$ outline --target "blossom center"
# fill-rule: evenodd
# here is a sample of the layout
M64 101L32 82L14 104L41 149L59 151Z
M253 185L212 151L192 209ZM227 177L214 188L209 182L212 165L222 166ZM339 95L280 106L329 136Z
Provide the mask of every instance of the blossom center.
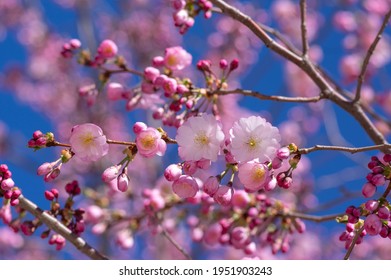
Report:
M252 174L252 180L255 182L259 181L263 179L265 174L265 170L263 168L259 167L255 167Z
M246 143L249 147L249 149L253 150L254 149L259 145L260 141L261 140L255 137L250 137Z
M173 55L169 56L167 59L167 63L169 66L173 66L177 64L177 58Z
M144 148L149 149L154 147L155 139L153 136L147 135L149 136L147 136L141 140L141 142Z
M92 133L86 133L86 134L82 136L82 143L86 146L90 145L93 142L95 138Z
M202 146L206 145L210 143L210 139L209 138L206 134L205 132L203 132L199 133L194 139L194 142L199 145Z

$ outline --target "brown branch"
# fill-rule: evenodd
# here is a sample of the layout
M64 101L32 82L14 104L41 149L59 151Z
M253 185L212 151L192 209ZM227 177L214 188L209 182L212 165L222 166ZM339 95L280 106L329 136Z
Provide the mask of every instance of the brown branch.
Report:
M134 142L120 141L107 139L106 142L106 143L111 144L116 144L121 145L132 146L137 145Z
M184 248L178 244L174 238L161 226L162 230L162 234L171 244L189 260L191 260L192 259L190 255L186 252Z
M43 223L49 228L64 237L68 241L74 245L79 251L92 259L99 260L107 260L108 258L89 245L84 239L73 234L70 229L69 229L52 216L45 212L41 209L35 204L31 201L21 195L18 199L19 199L19 206L27 211L33 215Z
M282 214L280 215L286 217L299 218L305 220L313 221L318 223L327 221L334 220L338 217L342 216L346 213L338 214L333 214L322 216L311 215L307 214L294 212L291 212L286 214Z
M239 89L234 89L236 90L220 90L212 92L212 94L222 95L235 94L240 94L245 96L249 96L257 98L261 100L268 100L282 102L308 103L312 103L320 101L322 99L324 99L324 95L320 94L319 96L311 97L292 97L280 96L266 95L256 91Z
M344 257L344 260L348 260L353 250L360 235L364 229L364 226L363 226L358 230L357 230L355 235Z
M353 102L357 102L360 100L361 94L361 88L364 81L365 76L367 68L369 64L370 59L382 37L382 35L391 17L391 8L386 15L380 28L374 40L371 44L368 50L364 59L360 73L358 77L358 81L356 91L355 97L353 101Z
M308 148L303 148L298 150L297 153L300 154L307 154L315 151L326 150L330 150L347 152L353 154L355 153L368 151L377 150L391 149L391 144L381 144L379 145L368 146L362 147L348 147L336 146L316 145L315 146Z
M301 34L302 40L303 56L306 57L308 56L309 47L309 43L307 35L307 26L306 19L307 7L306 0L300 0L300 4L301 24Z
M276 53L292 62L304 71L308 76L318 87L324 95L324 97L330 100L339 106L344 110L353 116L370 137L375 144L386 144L387 142L384 137L371 121L360 106L357 103L353 104L339 92L331 86L327 80L312 62L308 58L299 56L280 44L276 42L255 22L247 15L222 0L210 0L214 5L221 9L223 13L228 15L242 23L252 31L257 37L261 39L266 46Z

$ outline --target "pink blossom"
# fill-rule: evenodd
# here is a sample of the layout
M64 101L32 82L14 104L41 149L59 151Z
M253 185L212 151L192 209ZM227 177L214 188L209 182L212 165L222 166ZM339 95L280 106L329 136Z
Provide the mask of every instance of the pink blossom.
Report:
M382 228L382 223L379 217L375 214L371 214L367 216L364 222L364 227L368 234L371 235L375 235L379 234Z
M144 78L149 81L153 83L155 80L160 74L160 70L154 67L146 67L144 71Z
M220 124L218 123L213 115L205 114L201 116L190 117L178 130L176 138L179 147L178 150L180 157L184 160L193 160L195 161L203 159L208 159L212 161L216 161L217 157L220 153L220 147L224 140L224 134Z
M227 186L221 186L214 195L213 197L216 203L217 203L223 206L229 206L231 203L232 198L233 194L233 189Z
M165 53L164 62L166 67L172 70L181 70L191 64L192 60L192 56L181 47L179 46L175 46L177 47L166 48Z
M107 168L106 168L102 174L102 180L107 183L108 183L115 179L118 175L120 170L120 166L118 165L113 165L115 166L111 166Z
M219 188L220 184L219 181L216 176L210 176L205 182L203 186L203 191L207 194L211 196L212 196L216 193Z
M108 99L114 101L122 99L122 95L124 91L124 87L119 83L112 82L107 85L107 95Z
M77 125L72 128L70 140L71 148L75 155L77 157L84 161L96 161L107 154L109 149L109 146L106 141L106 137L103 133L102 129L96 125L91 123L84 123L86 124Z
M182 170L179 166L178 164L171 164L165 169L164 173L164 177L169 181L174 181L178 179L182 174Z
M162 136L160 132L156 129L151 127L149 127L144 130L138 133L137 137L136 138L136 143L138 151L139 154L147 158L156 155L163 156L166 150L166 142L160 137Z
M173 192L182 198L190 198L196 196L197 193L199 189L199 187L196 180L192 177L187 175L182 175L175 181L174 181L172 186Z
M365 183L362 189L362 192L363 196L367 198L371 197L376 193L377 187L371 183L367 182L368 183Z
M118 52L118 48L116 44L111 40L105 40L103 41L102 41L97 51L100 57L106 59L114 57L117 53Z
M256 162L250 162L239 165L239 171L238 175L239 179L248 191L253 192L262 189L269 182L270 178L268 169L266 165Z
M275 156L278 148L280 147L279 140L280 142L280 135L278 129L274 127L263 118L256 116L252 116L247 118L242 118L235 122L230 132L231 138L230 150L235 159L239 162L247 162L256 159L262 162L269 160Z
M126 192L128 190L129 184L129 178L126 173L121 173L117 178L117 186L118 190L122 192Z

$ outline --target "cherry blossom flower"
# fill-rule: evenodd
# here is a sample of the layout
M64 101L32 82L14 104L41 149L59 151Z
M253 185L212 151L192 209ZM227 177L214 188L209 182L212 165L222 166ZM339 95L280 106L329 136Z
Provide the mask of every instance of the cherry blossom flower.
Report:
M117 53L118 52L118 48L116 44L111 40L106 40L102 41L97 51L100 57L105 58L105 59L114 57Z
M165 141L161 138L161 134L157 129L150 127L148 127L138 133L136 139L136 143L139 154L145 157L151 157L155 155L159 155L160 156L164 155L167 146Z
M199 186L197 182L193 177L186 175L182 175L176 180L175 180L172 186L173 192L182 198L187 198L194 197L197 193L199 189Z
M256 162L249 162L243 164L239 166L239 171L238 176L241 183L245 186L246 190L253 192L261 189L269 182L270 178L267 166L263 164Z
M77 125L72 128L70 140L71 148L75 155L77 157L84 161L96 161L104 156L108 153L109 147L106 141L106 137L103 133L102 129L96 125L91 123L84 123L86 124Z
M192 56L185 50L181 47L179 46L175 46L177 47L166 48L165 53L164 62L166 67L172 70L181 70L191 64L192 60Z
M212 115L205 114L201 116L191 117L178 129L176 139L179 147L178 150L180 157L184 160L188 161L192 160L197 161L203 159L208 159L215 162L220 152L220 147L224 140L224 134L220 125Z
M231 138L230 150L235 159L239 162L245 162L257 159L259 162L263 162L272 158L276 155L277 150L280 146L279 142L281 138L278 129L274 127L263 118L258 116L253 116L246 118L242 118L235 122L230 132Z

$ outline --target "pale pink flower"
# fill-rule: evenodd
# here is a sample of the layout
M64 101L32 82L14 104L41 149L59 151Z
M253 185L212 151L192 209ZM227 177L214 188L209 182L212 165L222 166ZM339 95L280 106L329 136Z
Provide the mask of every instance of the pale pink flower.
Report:
M118 52L118 48L116 44L111 40L103 40L97 50L98 53L100 57L105 58L105 59L114 57L117 53Z
M166 67L172 70L181 70L191 64L192 60L192 56L181 47L179 46L175 46L177 47L166 48L165 53L164 62Z
M84 123L86 124L77 125L72 128L70 140L71 148L75 155L77 157L84 161L95 161L108 154L109 146L106 141L106 137L103 133L102 129L96 125L91 123Z
M242 118L235 122L230 132L231 138L230 150L235 159L239 162L247 162L256 159L260 162L263 162L267 160L271 160L276 154L277 149L280 147L279 140L280 142L280 135L278 129L265 120L265 119L258 116L253 116L246 118Z
M178 129L176 139L179 147L178 150L179 154L182 159L187 161L192 160L197 161L203 159L208 159L215 162L220 152L220 147L224 140L224 134L220 125L213 115L205 114L201 116L191 117Z
M270 178L268 169L266 165L256 162L250 162L239 165L239 170L238 175L239 179L246 189L251 192L254 192L263 188L269 182Z
M136 143L138 151L139 154L147 158L156 155L163 156L166 150L166 142L160 137L162 136L160 132L156 129L151 127L149 127L144 130L140 131L137 135L136 139Z
M187 175L181 175L178 179L174 181L172 186L173 192L182 198L188 198L196 196L197 193L199 189L199 187L196 180L192 177Z

